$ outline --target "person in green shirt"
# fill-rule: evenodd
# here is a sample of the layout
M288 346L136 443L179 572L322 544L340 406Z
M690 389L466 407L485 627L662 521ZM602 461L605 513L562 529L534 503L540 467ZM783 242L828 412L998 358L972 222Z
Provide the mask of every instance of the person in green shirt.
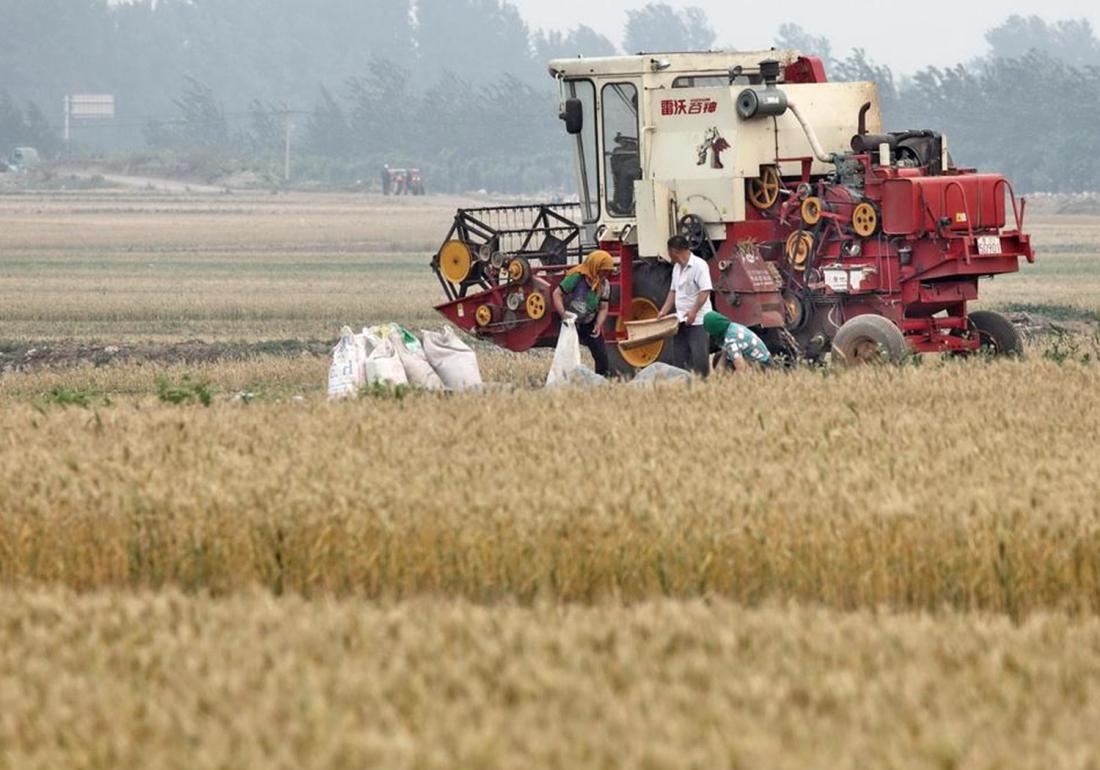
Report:
M597 250L588 255L581 264L569 271L553 293L552 299L554 308L563 319L573 316L580 342L588 348L594 360L596 373L602 376L609 375L609 361L604 336L604 328L608 317L611 292L609 277L614 270L614 260L607 251Z
M770 352L764 342L746 326L733 322L721 313L711 312L704 316L703 325L712 341L720 347L723 356L737 372L747 371L752 363L762 368L769 368L773 362Z

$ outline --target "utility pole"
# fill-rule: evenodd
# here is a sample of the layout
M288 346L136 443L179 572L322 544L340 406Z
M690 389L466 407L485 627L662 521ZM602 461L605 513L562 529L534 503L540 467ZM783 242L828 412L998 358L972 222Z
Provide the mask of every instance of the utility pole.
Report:
M291 178L291 137L293 126L292 117L292 113L289 109L285 109L284 114L285 145L284 148L284 182L289 183Z
M67 155L71 147L71 96L65 94L64 101L64 139Z

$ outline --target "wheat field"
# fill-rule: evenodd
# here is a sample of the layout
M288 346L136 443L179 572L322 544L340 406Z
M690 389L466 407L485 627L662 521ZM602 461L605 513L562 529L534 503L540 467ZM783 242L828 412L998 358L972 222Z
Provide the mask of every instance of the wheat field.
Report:
M127 404L90 410L21 406L1 414L0 485L7 500L0 518L0 583L50 584L86 590L181 588L225 594L260 585L274 592L398 599L425 593L477 601L596 601L721 595L744 603L796 599L843 609L983 610L1021 617L1035 610L1100 611L1100 457L1087 450L1100 430L1100 368L1034 363L861 372L828 377L815 372L648 391L622 386L582 393L504 392L332 405L321 403L226 405L211 409ZM669 423L669 409L681 411L676 431Z
M962 767L1073 770L1096 767L1095 727L1100 717L1100 621L1041 614L1018 626L1000 617L844 613L794 606L748 609L725 601L653 601L638 604L494 606L420 598L405 602L313 601L248 593L216 601L162 593L79 595L57 590L0 595L0 691L6 702L0 718L0 765L38 770L133 767L190 770L253 767L294 770L305 767L446 770L457 768L834 768L841 770Z
M78 193L0 199L0 768L802 768L1098 768L1097 705L1100 664L1100 344L1089 332L1100 311L1100 219L1042 205L1032 227L1041 263L982 287L986 306L1040 313L1083 333L1031 340L1026 361L941 361L856 371L804 370L645 390L622 384L577 393L541 391L549 358L479 349L487 392L325 403L326 359L288 341L331 341L340 325L395 320L414 328L439 325L430 309L439 292L426 264L458 200L386 201L346 195L232 196ZM199 361L175 345L223 345Z

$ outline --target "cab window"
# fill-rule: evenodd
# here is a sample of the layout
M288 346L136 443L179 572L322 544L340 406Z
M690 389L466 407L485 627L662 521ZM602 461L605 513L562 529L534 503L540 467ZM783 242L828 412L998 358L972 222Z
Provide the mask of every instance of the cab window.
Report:
M729 76L680 76L675 79L672 87L678 89L683 88L720 87L727 87L731 84Z
M566 94L571 98L577 98L582 102L584 119L583 129L579 135L573 137L575 144L574 149L579 198L582 209L584 224L590 224L598 221L600 217L598 182L599 163L597 145L597 128L596 91L594 83L587 80L573 80L565 82Z
M603 139L605 194L605 202L608 214L613 217L632 217L635 213L634 182L642 178L639 147L638 92L632 83L612 83L603 87L601 94L603 113Z

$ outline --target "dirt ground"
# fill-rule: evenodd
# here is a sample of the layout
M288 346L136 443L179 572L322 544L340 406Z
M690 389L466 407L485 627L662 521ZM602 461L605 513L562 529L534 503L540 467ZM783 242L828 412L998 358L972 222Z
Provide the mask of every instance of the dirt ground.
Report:
M45 341L0 342L0 372L32 371L44 368L60 369L69 367L102 366L114 363L197 364L221 361L243 361L262 356L279 356L289 358L307 357L322 358L329 355L336 340L288 340L247 343L213 343L196 340L173 343L144 343L92 344L71 340Z
M1087 317L1075 319L1062 320L1041 313L1017 311L1005 313L1009 318L1028 340L1040 340L1044 338L1071 335L1091 336L1100 333L1100 321Z
M251 360L260 356L294 358L327 358L337 340L333 338L328 340L272 340L260 342L210 342L195 340L167 343L147 342L89 343L76 340L0 341L0 372L6 373L105 365L118 363L153 364L198 364L225 361L234 362ZM1100 321L1074 320L1061 321L1039 313L1015 312L1007 314L1028 341L1035 342L1064 335L1079 335L1088 336L1100 334Z

